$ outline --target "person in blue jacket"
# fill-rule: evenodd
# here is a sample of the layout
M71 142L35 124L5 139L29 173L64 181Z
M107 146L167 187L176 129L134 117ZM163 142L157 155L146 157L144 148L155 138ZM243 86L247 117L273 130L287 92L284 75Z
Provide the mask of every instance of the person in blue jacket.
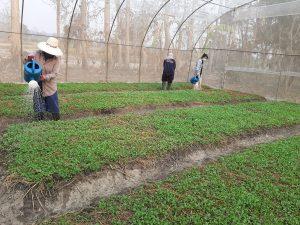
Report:
M173 83L176 67L176 62L173 56L173 53L169 53L166 59L164 60L163 65L162 85L162 90L166 90L165 89L169 90L171 89L172 81Z

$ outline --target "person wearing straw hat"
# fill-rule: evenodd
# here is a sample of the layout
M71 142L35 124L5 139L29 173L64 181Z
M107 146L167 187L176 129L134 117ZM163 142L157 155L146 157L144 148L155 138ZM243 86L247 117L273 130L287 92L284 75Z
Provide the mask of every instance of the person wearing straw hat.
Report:
M44 100L45 110L46 111L52 114L52 120L60 120L60 113L58 99L57 87L57 83L56 79L58 75L60 67L60 57L64 54L58 46L58 41L56 38L50 37L46 42L42 42L38 43L37 48L38 46L39 51L35 52L34 59L43 67L42 73L39 84L42 91L42 95ZM44 117L44 112L39 112L38 119L43 121Z
M174 58L173 53L170 52L167 57L164 61L163 66L162 84L162 90L166 90L165 89L169 90L171 89L172 81L173 83L176 67L176 62Z

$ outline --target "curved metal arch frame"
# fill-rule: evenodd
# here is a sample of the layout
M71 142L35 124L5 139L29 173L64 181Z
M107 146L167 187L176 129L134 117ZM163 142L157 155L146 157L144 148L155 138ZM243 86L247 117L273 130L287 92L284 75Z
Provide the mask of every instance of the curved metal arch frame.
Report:
M205 3L196 9L182 22L177 30L174 35L169 45L168 50L169 52L170 50L170 49L176 36L181 29L185 22L192 16L200 9L206 5L208 4L215 5L225 8L230 9L229 11L234 10L232 9L236 9L234 8L229 7L216 3L214 3L213 0L208 0L210 1L204 0L202 1L205 2ZM251 3L246 3L249 4ZM223 13L222 15L224 15Z
M219 17L212 23L209 26L209 27L216 21L224 15L229 12L231 12L237 8L231 8L223 5L212 2L214 0L211 0L207 1L203 0L204 4L203 4L192 12L180 25L174 35L171 41L167 50L169 52L175 38L178 33L187 20L194 15L197 11L203 7L208 4L216 5L225 8L230 9L229 11L223 14ZM142 52L144 45L145 39L148 33L151 26L155 19L162 10L171 0L166 1L161 7L155 14L148 26L145 34L141 44L140 55L139 64L138 81L140 84L141 80L141 73L142 59L143 55ZM191 67L191 63L193 55L195 44L192 51L191 49L191 53L190 66L188 66ZM251 2L249 2L240 6L238 7L241 7L248 4L251 4ZM208 27L204 29L206 30L209 28ZM189 72L190 72L190 68L189 68ZM196 45L198 42L197 40ZM258 0L253 0L256 1ZM199 39L200 40L201 36Z
M151 26L158 15L167 4L168 6L168 3L172 0L167 0L159 9L155 14L151 20L147 28L144 36L142 40L141 47L143 47L146 37L149 31Z
M183 21L179 26L172 38L169 44L168 48L168 52L169 52L172 45L174 41L176 36L179 32L183 26L188 20L190 18L199 10L205 6L211 3L214 0L209 0L211 1L205 2L200 6L191 12Z
M109 43L111 36L113 28L114 28L115 22L126 0L122 0L122 1L119 7L118 8L118 9L112 23L108 37L108 38L105 44L106 46L106 73L105 78L106 82L108 82L109 68L108 63L109 65Z
M109 60L108 61L109 50L108 52L110 38L117 18L126 0L123 0L120 5L114 18L110 29L108 38L105 44L106 44L106 82L108 82L108 74L109 70L108 66ZM155 14L148 26L145 34L142 41L140 51L139 73L139 83L141 80L141 73L142 55L142 51L145 40L150 28L153 23L155 19L162 10L167 5L171 2L171 0L167 0L160 8ZM214 0L209 0L211 1L207 1L191 13L181 24L173 37L167 50L169 51L174 40L177 34L180 30L186 21L200 9L204 6L208 4L212 4L227 8L231 8L218 4L211 2ZM190 68L193 55L193 53L197 44L206 30L210 28L210 26L214 23L220 18L227 13L229 13L236 9L252 3L253 2L258 0L252 0L252 1L244 4L240 6L233 8L227 12L223 14L211 23L205 28L204 32L202 32L197 41L193 47L191 51ZM67 81L68 72L69 46L70 32L73 20L74 15L78 2L78 0L76 0L73 10L72 15L70 20L70 24L68 32L67 41L67 47L66 52L67 50L66 62L67 66L66 67L66 78L65 80ZM21 17L23 20L23 10L22 13L22 17ZM22 28L22 24L21 22L21 26ZM189 71L190 73L190 69L189 67ZM22 6L23 7L24 3Z
M213 2L208 2L211 4L223 7L224 8L232 9L232 7L230 7L223 5ZM205 1L207 2L207 0L202 0Z
M194 50L197 44L200 40L203 35L211 26L213 24L217 21L223 16L229 13L231 13L243 7L253 3L254 2L259 1L257 0L253 0L251 1L246 3L239 6L235 7L228 11L224 13L211 22L210 24L205 27L205 29L201 33L199 37L193 46L193 49L191 50Z
M168 5L171 1L172 0L167 0L159 9L152 18L146 30L144 37L143 37L140 49L140 51L139 56L140 54L139 63L139 71L138 76L139 74L138 80L139 84L141 80L141 71L142 55L142 51L144 43L151 26L158 15L166 5Z
M233 8L225 13L224 13L218 17L205 27L205 28L201 33L199 37L193 46L193 49L191 51L191 55L190 60L188 73L187 77L189 78L189 77L191 70L191 66L192 62L193 54L196 49L196 47L198 43L206 31L216 22L223 16L230 13L234 12L239 9L259 0L253 0L251 1L246 3L239 6Z
M112 23L108 37L108 41L107 39L106 44L109 44L110 38L112 33L113 27L114 29L115 22L118 16L120 11L121 11L121 9L123 6L126 0L122 0L122 1L119 7L118 8L118 9Z
M142 55L142 51L145 39L148 33L151 26L155 19L162 10L171 0L169 0L165 2L155 14L151 20L148 26L145 34L142 41L140 51L139 65L139 69L138 76L139 76L138 81L139 83L141 80L141 73ZM200 9L204 6L208 4L211 4L220 6L226 8L233 9L229 7L228 7L212 2L214 0L211 0L207 1L203 0L204 4L203 4L192 12L181 24L177 30L170 43L168 49L165 50L170 51L170 48L177 34L180 30L186 21Z
M168 49L167 50L169 51L172 44L177 34L180 30L186 21L196 12L205 5L208 4L213 4L230 9L232 9L221 15L213 21L207 26L205 28L193 46L193 49L189 50L191 53L189 72L190 73L192 57L194 52L196 48L196 46L203 35L211 26L213 24L217 21L223 16L236 10L259 0L254 0L233 8L228 7L218 4L214 3L210 0L211 1L206 1L204 2L206 3L199 7L195 10L185 19L176 32L171 41ZM140 83L141 70L142 54L142 50L144 43L146 37L149 31L151 26L155 19L165 6L170 3L171 0L167 0L162 6L155 14L148 26L142 42L141 44L139 70L139 81ZM67 38L67 45L66 52L67 50L66 59L66 74L65 81L67 81L68 71L68 62L69 56L68 58L69 45L70 33L74 15L78 2L78 0L76 0L72 13L69 26ZM115 16L112 24L107 42L105 43L107 48L107 61L106 65L107 69L106 74L106 80L108 80L108 48L109 42L114 25L120 11L126 0L123 0L119 7ZM23 48L22 41L23 20L24 12L24 4L25 0L22 0L21 22L20 27L20 32L21 52ZM22 59L22 53L21 55L21 61Z
M78 0L76 0L76 1L74 5L74 6L70 20L70 24L68 29L67 42L66 53L67 51L66 58L66 69L65 80L67 83L68 75L68 69L69 53L69 43L71 28L73 21L74 14L78 3Z

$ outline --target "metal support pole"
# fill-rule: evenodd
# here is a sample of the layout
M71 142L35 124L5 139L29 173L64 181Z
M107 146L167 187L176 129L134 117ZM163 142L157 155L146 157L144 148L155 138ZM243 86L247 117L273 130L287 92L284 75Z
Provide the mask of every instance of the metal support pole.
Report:
M143 51L142 53L143 49L143 46L141 46L140 50L140 54L139 57L140 55L139 60L139 70L138 79L138 83L141 83L141 69L142 59Z
M195 49L193 48L191 51L191 55L190 60L188 73L187 78L187 82L189 82L190 75L192 63L193 55Z
M106 78L105 79L106 83L108 83L108 79L109 69L108 62L109 64L109 43L106 43Z
M23 22L24 6L24 0L22 0L22 5L21 16L20 31L20 52L21 50L20 55L20 61L21 61L20 65L21 79L21 83L23 80L23 75L22 77L23 69L23 56L22 58L23 54L23 39L22 35L23 31Z
M280 100L278 99L280 84L282 75L283 67L282 69L283 65L284 56L280 56L283 58L281 58L280 69L280 74L279 74L277 87L276 94L276 101Z
M223 75L223 77L221 81L221 89L224 89L225 85L226 77L226 66L228 65L229 61L229 51L226 51L226 58L224 70ZM232 43L232 36L233 28L233 24L232 22L230 26L229 39L229 49ZM233 13L232 17L234 17L235 11L235 10L231 12Z

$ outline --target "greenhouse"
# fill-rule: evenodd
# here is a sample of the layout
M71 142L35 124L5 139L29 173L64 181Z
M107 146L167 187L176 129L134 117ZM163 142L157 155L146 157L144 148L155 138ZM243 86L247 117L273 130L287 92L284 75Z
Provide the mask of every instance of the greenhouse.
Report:
M37 225L164 224L185 225L200 224L300 224L299 214L300 104L300 0L0 0L0 64L2 71L0 78L0 225Z
M36 43L52 36L59 38L60 46L64 53L60 82L160 82L162 61L169 51L173 51L178 65L177 70L176 81L186 81L191 76L194 63L201 53L207 52L210 57L207 67L207 75L203 80L208 86L249 92L262 95L268 98L299 101L299 50L299 10L300 2L296 0L214 0L210 1L198 0L169 1L145 0L118 0L114 1L84 0L38 0L32 1L28 0L20 1L1 0L0 4L1 66L4 70L0 82L22 82L22 69L21 62L22 54L36 50Z

